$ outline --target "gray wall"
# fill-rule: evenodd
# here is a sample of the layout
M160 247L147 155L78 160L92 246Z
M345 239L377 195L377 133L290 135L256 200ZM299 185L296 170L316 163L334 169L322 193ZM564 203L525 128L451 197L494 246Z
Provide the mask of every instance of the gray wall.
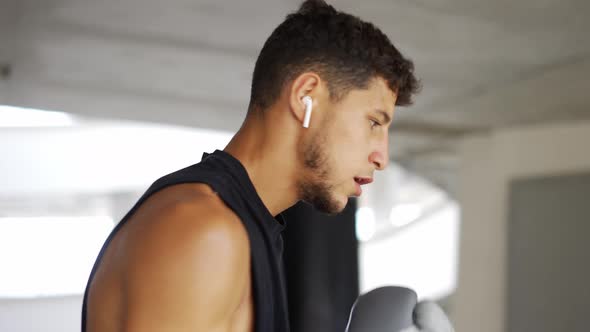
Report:
M17 25L16 24L16 0L0 0L0 104L9 102L8 98L10 85L9 84L9 78L8 73L5 68L14 61L14 46L16 42L15 37Z
M547 177L565 174L590 172L590 153L587 153L590 140L590 122L576 122L527 127L517 127L505 130L499 130L483 135L472 136L464 139L460 146L459 189L458 201L461 207L461 227L459 261L458 287L451 300L451 315L458 332L498 332L507 331L508 252L507 247L509 230L508 226L510 182L516 179L528 177ZM577 269L572 271L562 271L569 275L578 273Z
M590 241L590 173L552 177L525 179L513 181L510 186L509 240L508 245L509 260L507 317L509 332L531 331L540 332L566 331L571 332L584 332L589 330L587 319L590 315Z

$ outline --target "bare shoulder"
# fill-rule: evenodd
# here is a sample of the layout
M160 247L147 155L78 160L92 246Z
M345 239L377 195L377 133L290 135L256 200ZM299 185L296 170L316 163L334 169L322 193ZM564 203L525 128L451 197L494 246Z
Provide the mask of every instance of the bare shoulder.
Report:
M247 240L245 229L239 218L210 187L202 184L184 184L167 188L149 198L137 212L133 218L139 219L138 226L132 231L139 236L138 241L157 249L161 246L170 246L167 241L171 240L175 243L187 241L196 245L204 239L214 236L219 240L224 238L233 244L242 244L243 240Z
M129 316L126 320L136 329L156 328L153 321L160 322L160 329L177 329L184 332L184 327L199 328L210 330L223 329L238 306L246 288L250 267L249 241L246 230L236 214L224 204L216 194L198 194L192 195L185 195L183 199L169 202L152 211L142 222L145 226L137 227L129 239L126 251L128 255L126 270L127 281L126 290Z

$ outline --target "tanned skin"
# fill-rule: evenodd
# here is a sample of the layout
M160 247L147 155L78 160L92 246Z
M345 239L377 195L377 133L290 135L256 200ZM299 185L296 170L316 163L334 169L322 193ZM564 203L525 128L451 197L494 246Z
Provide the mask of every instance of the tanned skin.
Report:
M143 203L112 240L91 283L88 296L87 332L187 332L192 331L229 332L253 331L255 326L251 282L250 247L247 233L239 218L207 184L182 184L169 187L156 193ZM385 169L388 161L388 128L393 117L396 94L381 77L375 77L367 89L351 90L340 101L332 101L326 84L316 72L304 72L285 85L278 100L267 109L250 112L242 126L224 150L239 160L245 168L258 194L273 217L301 200L309 202L322 212L333 214L343 211L349 197L357 194L359 184L371 181L374 171ZM305 111L304 96L312 96L313 110L309 129L302 126Z

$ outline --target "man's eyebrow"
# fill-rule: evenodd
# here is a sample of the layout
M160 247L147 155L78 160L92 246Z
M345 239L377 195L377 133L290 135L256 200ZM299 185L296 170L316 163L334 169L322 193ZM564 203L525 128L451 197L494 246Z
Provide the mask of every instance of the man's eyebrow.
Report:
M376 112L380 114L382 117L385 124L389 124L391 122L391 118L387 112L381 109L376 109Z

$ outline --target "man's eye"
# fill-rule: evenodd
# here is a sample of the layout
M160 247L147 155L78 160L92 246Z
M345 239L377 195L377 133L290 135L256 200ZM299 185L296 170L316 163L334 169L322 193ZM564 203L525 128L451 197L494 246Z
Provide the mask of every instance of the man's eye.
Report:
M381 124L376 121L371 119L370 121L371 125L371 128L376 128L374 127L381 126L379 125Z

